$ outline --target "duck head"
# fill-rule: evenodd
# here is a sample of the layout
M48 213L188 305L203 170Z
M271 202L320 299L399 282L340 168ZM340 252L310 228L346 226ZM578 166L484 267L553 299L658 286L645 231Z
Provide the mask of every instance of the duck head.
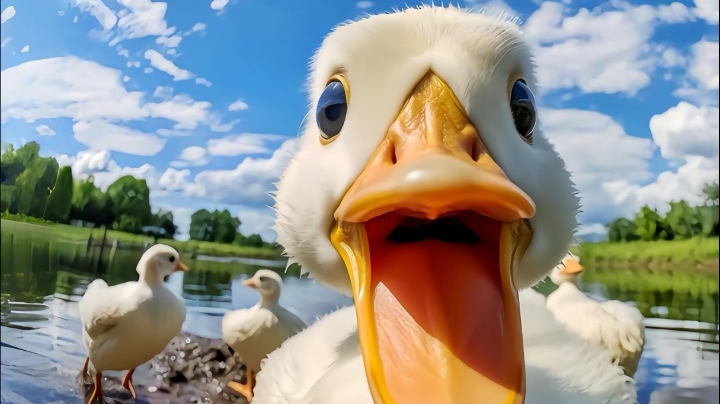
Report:
M142 256L136 268L141 280L149 284L162 283L165 277L177 271L187 271L187 266L180 261L179 252L172 247L164 244L156 244L149 248Z
M254 289L260 293L263 301L273 302L276 303L279 301L282 279L277 273L267 269L260 269L250 278L246 279L243 283L244 285Z
M584 269L580 262L580 258L571 253L569 251L559 264L554 267L550 274L551 281L558 286L566 282L574 282L577 277L581 274Z
M534 92L535 80L530 51L514 21L453 8L423 7L368 17L336 28L323 42L313 61L309 87L311 108L297 150L278 185L276 201L278 239L292 262L297 262L317 280L354 297L362 355L369 388L376 404L434 403L439 404L481 403L490 404L522 403L524 399L524 363L517 291L541 280L562 257L572 239L578 202L564 163L542 133Z

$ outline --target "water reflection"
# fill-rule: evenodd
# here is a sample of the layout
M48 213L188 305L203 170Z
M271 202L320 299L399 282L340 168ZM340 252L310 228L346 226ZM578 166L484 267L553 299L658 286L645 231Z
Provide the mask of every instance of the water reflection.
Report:
M2 334L2 403L80 402L75 378L85 356L81 341L77 302L91 280L102 276L110 285L138 278L134 269L143 249L118 249L111 258L106 251L96 255L76 240L58 240L41 233L2 236L2 295L1 312ZM718 286L715 275L676 271L653 272L625 270L594 270L588 267L580 287L599 300L609 298L622 300L636 305L646 317L647 336L645 348L636 376L641 404L681 404L717 402L718 380ZM185 300L188 310L183 332L201 337L219 338L222 315L229 310L249 307L257 303L259 297L255 291L242 285L242 280L260 268L271 268L283 274L285 280L280 302L309 325L320 316L352 303L351 299L310 280L284 273L285 262L238 258L220 259L182 254L182 259L192 270L167 277L167 287ZM544 293L552 292L553 284L543 283L537 287ZM693 401L700 396L704 401Z

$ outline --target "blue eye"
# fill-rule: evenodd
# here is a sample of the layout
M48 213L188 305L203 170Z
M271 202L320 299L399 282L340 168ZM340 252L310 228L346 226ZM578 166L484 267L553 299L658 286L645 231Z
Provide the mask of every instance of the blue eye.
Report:
M511 91L510 104L515 126L519 134L528 142L532 140L533 133L537 122L537 110L535 97L529 88L523 80L517 80L514 84Z
M347 110L346 92L342 83L338 81L332 81L327 86L321 95L318 101L316 113L316 121L321 133L321 137L326 140L330 140L339 134L344 124Z

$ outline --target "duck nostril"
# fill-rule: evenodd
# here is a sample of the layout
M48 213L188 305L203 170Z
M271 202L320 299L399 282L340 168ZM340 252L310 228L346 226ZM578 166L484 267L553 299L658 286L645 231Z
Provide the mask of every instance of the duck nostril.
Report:
M478 161L480 157L483 152L483 148L480 142L479 138L476 138L472 145L471 158L476 162Z
M393 142L390 142L389 147L388 153L390 154L390 158L392 165L398 164L397 163L397 158L395 146Z

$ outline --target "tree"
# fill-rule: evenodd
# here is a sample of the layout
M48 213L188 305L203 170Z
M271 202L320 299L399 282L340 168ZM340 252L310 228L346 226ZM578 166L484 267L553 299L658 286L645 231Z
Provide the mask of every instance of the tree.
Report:
M0 211L4 212L8 212L12 214L17 214L17 207L18 197L19 193L17 187L13 185L7 185L3 184L0 185L1 195L1 199L2 199Z
M18 207L19 213L34 217L40 218L44 214L49 192L55 183L58 172L58 164L56 160L52 158L38 158L31 159L29 164L22 173L16 179L15 184L19 190L19 200ZM18 154L24 149L19 148Z
M634 222L625 218L620 218L614 220L607 225L608 233L608 240L611 242L627 242L637 240L640 238L636 235L637 226Z
M645 241L660 240L667 240L672 239L672 234L667 224L661 216L654 210L646 206L644 206L638 214L634 217L634 222L637 227L635 233L640 239Z
M698 216L698 210L690 206L684 201L678 202L670 202L670 209L665 217L665 221L669 227L674 238L683 239L687 239L700 234L702 229Z
M73 219L95 224L96 226L113 224L113 217L109 207L109 199L101 190L94 185L94 179L91 175L87 180L81 180L74 183L72 206L70 217Z
M106 192L109 200L110 209L115 219L113 223L113 228L123 231L139 234L142 232L142 227L150 223L151 215L151 210L149 198L149 189L144 179L137 179L129 175L121 177L109 186Z
M191 215L191 222L189 232L190 239L204 241L212 241L213 233L213 224L210 212L205 209L202 209L195 212Z
M191 215L190 238L195 240L216 242L225 243L231 243L236 240L238 229L241 223L239 219L232 216L228 210L210 212L202 208Z
M73 189L73 180L71 167L66 166L59 171L55 185L49 196L43 217L47 220L62 223L67 223L69 219L69 215L72 207Z
M713 205L719 205L720 199L720 191L718 182L713 182L715 183L707 184L703 189L703 193L707 200L707 204L712 206Z
M166 211L161 208L158 212L152 215L151 225L158 230L160 234L154 235L157 237L162 237L173 238L177 231L177 226L174 224L172 212Z

